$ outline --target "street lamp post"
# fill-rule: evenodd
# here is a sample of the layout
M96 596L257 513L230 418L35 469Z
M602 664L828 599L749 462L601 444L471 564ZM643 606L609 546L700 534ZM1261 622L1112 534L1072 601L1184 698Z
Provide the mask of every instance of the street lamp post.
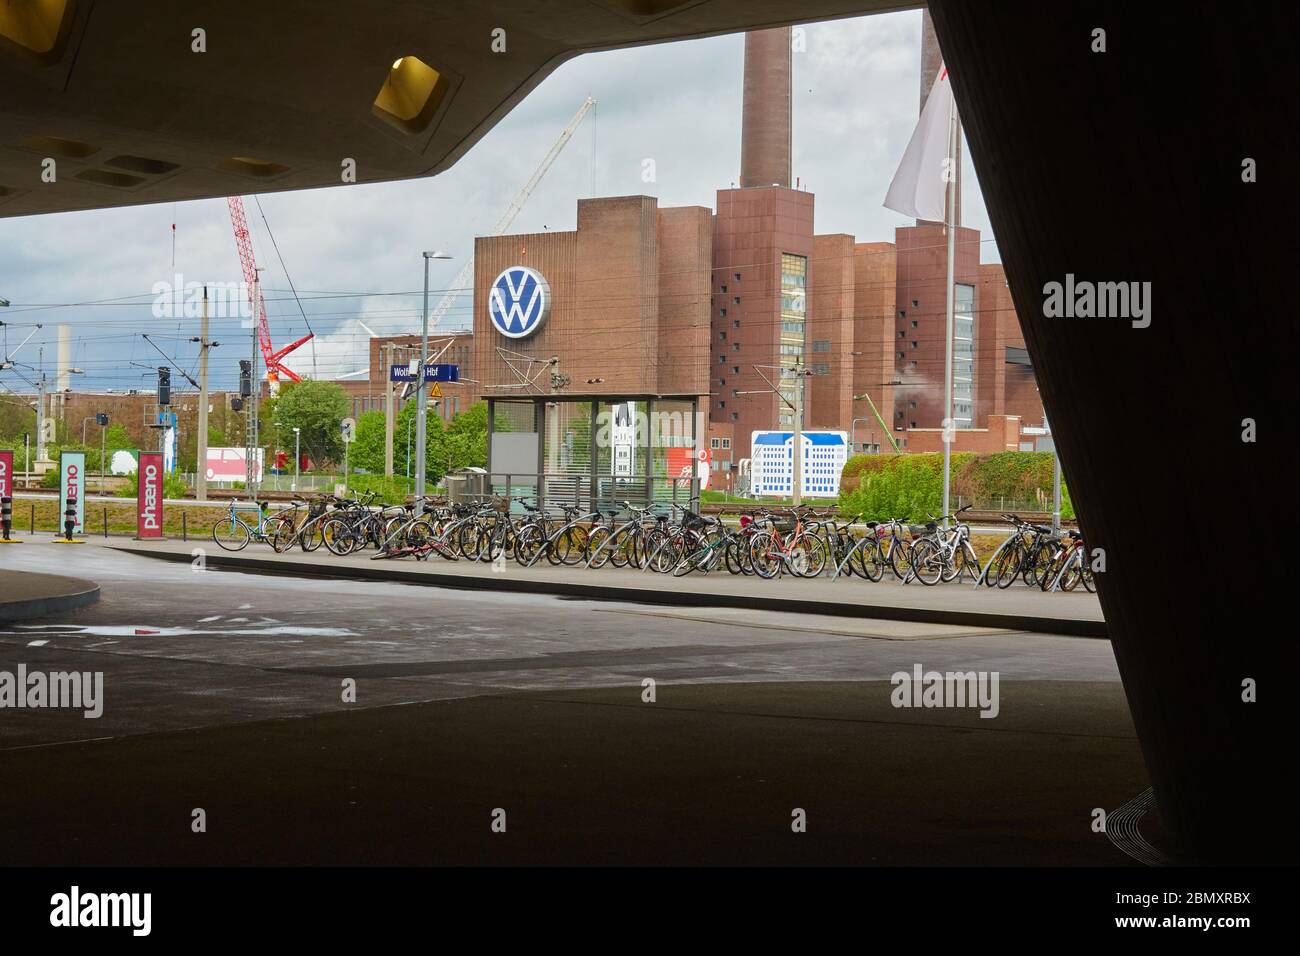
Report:
M293 485L291 490L296 492L300 474L300 427L294 427L293 431L295 435L295 472Z
M424 251L422 255L424 263L424 284L422 314L421 353L415 386L417 393L416 454L416 476L415 503L418 509L424 502L425 473L427 394L425 386L425 371L429 358L428 340L429 326L428 317L429 263L431 259L449 259L453 257L440 251L432 252Z
M869 424L873 421L871 418L853 418L851 424L851 445L857 444L856 441L856 425L860 422L865 422ZM859 447L858 452L862 452L864 450Z

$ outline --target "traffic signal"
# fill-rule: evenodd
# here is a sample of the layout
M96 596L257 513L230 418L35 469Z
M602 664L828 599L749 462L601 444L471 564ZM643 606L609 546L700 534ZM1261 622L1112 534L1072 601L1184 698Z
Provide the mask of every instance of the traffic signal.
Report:
M100 412L95 415L96 423L102 427L106 427L109 423L109 414Z
M244 404L244 400L241 398L232 397L230 403L231 410L235 412L239 412L243 410Z
M157 392L157 403L161 406L171 405L170 388L170 369L166 367L158 367Z
M251 360L240 360L239 392L240 396L246 398L252 396L252 365Z

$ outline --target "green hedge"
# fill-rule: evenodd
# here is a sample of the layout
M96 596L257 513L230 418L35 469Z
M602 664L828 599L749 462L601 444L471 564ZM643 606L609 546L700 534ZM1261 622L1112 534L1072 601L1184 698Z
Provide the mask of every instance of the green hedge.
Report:
M847 461L842 474L840 505L843 514L865 514L869 519L880 520L897 517L912 521L923 521L928 514L939 514L942 500L942 453L899 455L855 455ZM1002 500L1019 507L1044 501L1043 511L1050 508L1054 457L1049 452L1005 452L991 454L953 453L950 495L954 508L959 499L978 508L995 507ZM1074 512L1068 491L1062 481L1062 516L1073 519Z

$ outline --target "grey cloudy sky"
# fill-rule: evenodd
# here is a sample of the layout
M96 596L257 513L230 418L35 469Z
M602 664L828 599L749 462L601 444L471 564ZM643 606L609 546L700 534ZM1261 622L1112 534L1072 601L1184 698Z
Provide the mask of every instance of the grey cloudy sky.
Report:
M581 56L562 66L450 170L432 179L263 195L260 202L298 293L318 336L315 358L319 377L333 377L365 366L366 335L357 320L379 333L417 332L422 278L420 250L439 248L457 258L433 264L431 289L447 289L473 250L473 237L490 230L587 94L598 100L595 123L588 117L510 229L520 233L575 228L576 200L593 195L604 195L649 194L663 205L715 205L715 189L727 187L738 177L743 36L736 35ZM197 322L153 318L151 288L173 276L171 223L176 221L175 268L187 281L230 282L242 277L224 199L0 220L0 297L11 300L3 342L12 350L36 322L46 323L19 358L34 365L37 343L44 341L46 368L53 369L57 323L74 326L74 364L87 370L77 388L139 388L149 375L129 362L156 365L158 356L139 336L147 330L188 369L195 365ZM794 55L794 173L816 196L816 231L853 233L861 241L893 241L895 227L911 222L880 205L917 118L921 12L910 11L806 26L806 51ZM278 346L306 331L254 201L246 202L259 263L268 267L264 279L273 338ZM214 385L230 385L249 338L234 319L215 322ZM984 262L999 259L967 149L963 194L963 222L982 231ZM465 294L441 327L469 327L471 302ZM111 298L119 302L35 310L34 303L87 303ZM12 371L0 373L0 384L19 392L26 386ZM311 349L304 347L294 368L311 373ZM656 181L642 181L644 159L654 159Z

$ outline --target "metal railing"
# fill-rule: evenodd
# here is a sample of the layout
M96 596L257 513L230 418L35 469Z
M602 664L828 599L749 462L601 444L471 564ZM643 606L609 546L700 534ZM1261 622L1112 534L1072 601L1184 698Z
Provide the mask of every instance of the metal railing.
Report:
M258 486L260 491L285 492L296 491L302 493L332 493L337 483L342 483L342 475L302 474L295 480L293 475L277 475L265 473ZM243 479L228 480L208 479L207 486L214 489L231 489L244 484ZM190 488L194 488L196 481L196 476L190 472L180 476Z

